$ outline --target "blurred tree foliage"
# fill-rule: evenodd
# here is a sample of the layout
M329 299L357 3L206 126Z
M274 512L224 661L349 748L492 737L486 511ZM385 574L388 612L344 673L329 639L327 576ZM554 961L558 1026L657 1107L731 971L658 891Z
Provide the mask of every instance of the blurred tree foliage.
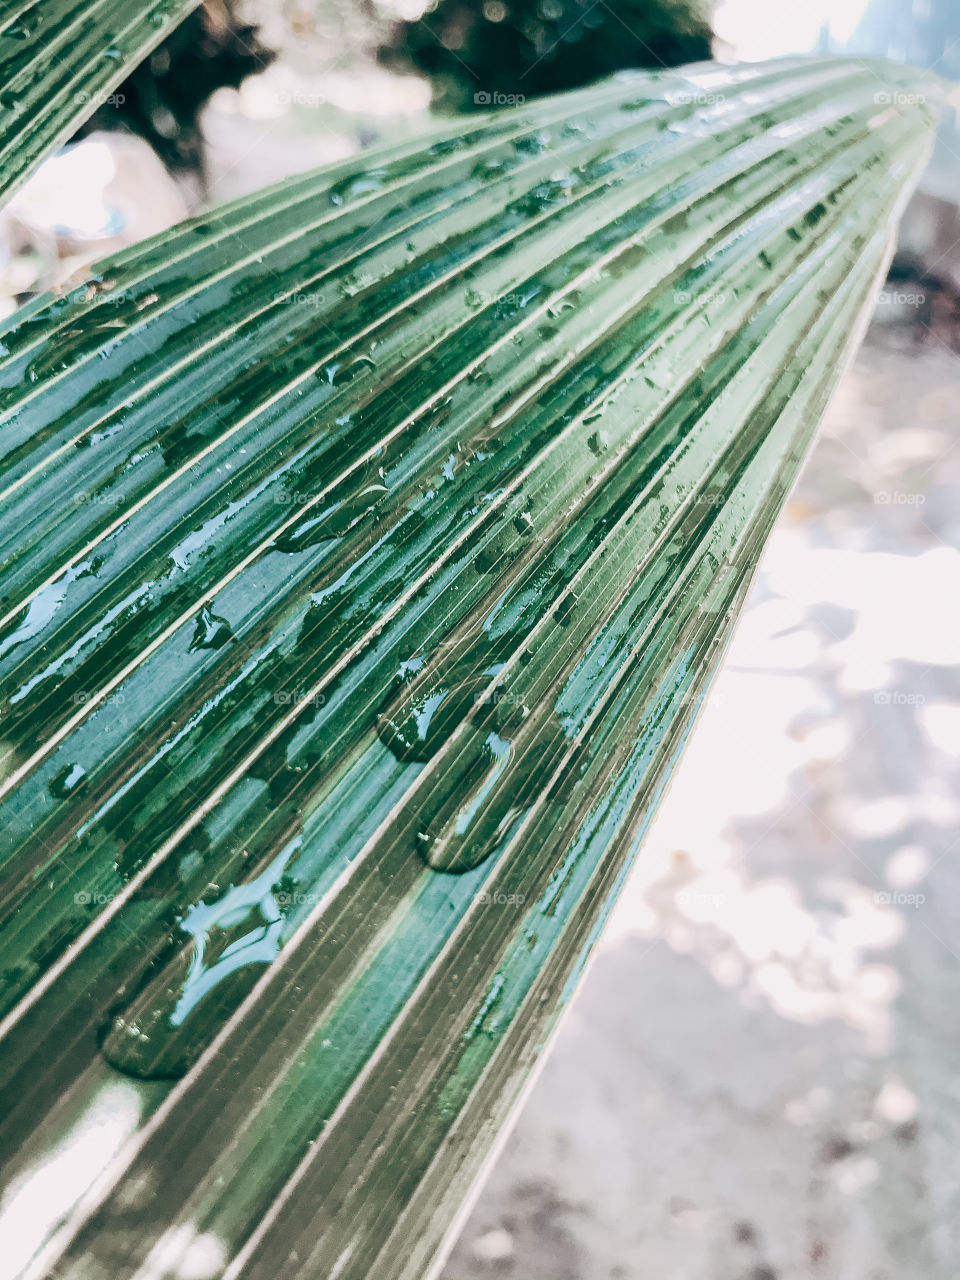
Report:
M247 75L263 70L275 56L259 42L257 28L239 19L237 0L204 0L203 4L173 31L117 89L116 100L99 108L83 127L78 136L97 130L129 130L146 139L170 169L203 174L203 144L199 124L201 110L215 90L222 87L237 88Z
M393 68L425 74L433 81L436 103L462 110L483 109L516 99L579 86L623 68L670 66L711 57L711 32L707 0L484 0L433 0L420 20L399 22L379 52L382 61Z

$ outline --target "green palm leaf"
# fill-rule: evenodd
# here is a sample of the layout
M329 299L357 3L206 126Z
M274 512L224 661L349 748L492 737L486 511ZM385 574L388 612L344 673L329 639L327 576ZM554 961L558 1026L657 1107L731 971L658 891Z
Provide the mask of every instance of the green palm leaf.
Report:
M73 134L79 125L107 100L130 71L196 6L200 0L11 0L0 13L0 204L4 203L44 157Z
M629 76L284 183L104 262L88 283L13 318L0 360L0 691L5 758L0 793L0 958L6 1005L0 1065L15 1172L32 1168L55 1121L66 1128L120 1081L136 1095L139 1118L83 1196L57 1209L39 1263L66 1278L175 1276L199 1247L218 1276L422 1277L568 995L627 870L722 652L766 538L860 329L888 257L891 225L930 147L937 85L886 65L800 59L762 66Z

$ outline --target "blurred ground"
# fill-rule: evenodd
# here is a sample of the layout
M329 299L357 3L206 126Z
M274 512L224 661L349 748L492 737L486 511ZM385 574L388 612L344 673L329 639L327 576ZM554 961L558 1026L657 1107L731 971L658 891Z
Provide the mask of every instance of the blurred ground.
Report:
M769 547L731 649L669 795L534 1090L443 1274L449 1280L952 1280L960 1273L960 1078L956 1071L960 993L960 885L956 855L960 793L960 383L956 357L922 326L877 325L838 393L813 453Z

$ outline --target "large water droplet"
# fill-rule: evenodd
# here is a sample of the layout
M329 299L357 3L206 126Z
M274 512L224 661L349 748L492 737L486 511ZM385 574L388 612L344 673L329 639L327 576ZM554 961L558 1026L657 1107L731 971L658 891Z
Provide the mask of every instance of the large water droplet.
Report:
M112 1066L139 1078L160 1078L180 1075L190 1066L223 1013L230 1011L255 979L259 966L270 963L278 954L285 918L283 905L283 871L299 843L299 839L287 845L261 874L249 882L230 887L217 901L192 905L180 922L180 931L193 939L192 952L181 951L151 986L114 1020L104 1039L103 1053ZM205 1009L203 1024L194 1026L191 1016L203 1002Z
M429 867L448 872L462 872L472 869L490 855L514 814L501 815L499 806L492 806L488 803L497 784L504 775L512 756L511 743L495 732L489 732L479 744L474 741L459 755L452 773L456 776L443 780L454 785L445 785L428 810L421 813L417 836L418 849Z
M386 176L385 170L379 169L374 169L367 172L349 176L333 187L329 194L330 203L338 207L362 196L374 193L381 190Z
M48 789L53 797L59 799L65 799L80 785L86 776L86 771L79 763L65 765L48 783Z
M3 29L2 35L19 40L25 40L36 33L43 24L43 15L35 8L26 14L16 22Z
M224 618L213 613L208 607L204 606L197 619L193 637L189 646L191 651L202 649L217 649L223 646L231 639L233 634L229 622Z

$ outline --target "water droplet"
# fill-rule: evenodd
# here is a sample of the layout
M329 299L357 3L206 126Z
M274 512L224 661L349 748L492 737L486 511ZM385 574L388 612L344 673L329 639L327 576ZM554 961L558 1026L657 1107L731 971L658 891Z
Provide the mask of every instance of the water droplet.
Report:
M547 314L553 319L558 318L564 311L574 309L575 305L573 301L570 297L565 296L549 304L547 308Z
M518 212L534 214L554 208L562 204L570 198L572 190L579 180L572 172L563 172L552 176L549 180L538 185L511 206Z
M492 180L502 175L505 171L506 167L503 159L495 157L487 157L477 162L472 171L472 177L483 180Z
M458 690L437 682L425 684L418 682L415 692L402 698L393 707L378 718L377 733L382 741L400 761L427 761L439 748L472 707L474 689L464 687Z
M218 649L227 643L233 635L230 625L226 619L213 613L206 605L201 610L196 622L193 638L189 647L191 651L202 649Z
M66 799L82 782L86 776L86 770L79 764L67 764L48 782L48 789L53 797L59 799Z
M139 1078L158 1078L182 1075L206 1043L211 1025L191 1027L190 1015L218 987L225 983L218 1008L210 1011L216 1017L224 1006L230 1008L249 988L261 965L269 964L279 952L285 920L283 903L285 887L292 882L283 872L300 840L291 842L254 880L229 887L216 901L193 904L180 921L179 931L194 940L191 950L182 950L142 995L111 1023L103 1042L103 1054L113 1067Z
M386 171L382 169L376 169L363 173L349 176L333 187L329 194L330 203L338 207L360 197L380 191L386 178Z
M43 24L43 16L36 8L26 14L18 21L3 29L0 34L13 39L24 40L35 34Z
M495 975L482 1004L473 1022L465 1032L463 1038L468 1041L481 1033L491 1036L495 1035L498 1029L498 1023L496 1017L496 1010L501 1000L505 981L503 974L498 971Z
M549 131L541 130L534 134L527 135L514 140L513 145L516 152L522 156L536 156L542 154L548 146L550 141Z

